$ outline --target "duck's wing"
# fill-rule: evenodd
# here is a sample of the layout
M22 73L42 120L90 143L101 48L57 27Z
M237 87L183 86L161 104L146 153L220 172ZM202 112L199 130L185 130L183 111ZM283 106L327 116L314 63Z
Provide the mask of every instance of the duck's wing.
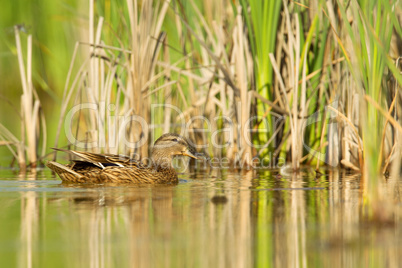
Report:
M46 164L47 167L53 171L58 174L62 181L69 182L85 182L86 178L81 174L78 173L73 170L68 166L63 165L53 161L48 161Z
M106 159L108 163L111 163L122 167L125 166L129 165L130 162L136 162L135 160L131 160L129 157L120 155L105 155L105 159Z
M121 167L126 166L130 162L130 158L126 156L121 155L107 154L100 154L88 152L84 152L71 150L67 150L58 148L51 148L58 151L62 151L79 157L83 160L88 162L103 169L105 168L105 165L112 164L114 164Z

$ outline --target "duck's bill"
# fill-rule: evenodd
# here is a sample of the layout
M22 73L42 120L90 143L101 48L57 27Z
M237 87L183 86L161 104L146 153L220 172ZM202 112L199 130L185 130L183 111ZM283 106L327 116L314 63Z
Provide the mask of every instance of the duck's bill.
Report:
M190 157L199 160L197 159L201 159L189 151L187 150L183 152L182 155Z
M206 161L209 162L211 158L207 154L199 152L191 153L190 151L187 151L183 152L184 157L185 156L188 156L198 160Z

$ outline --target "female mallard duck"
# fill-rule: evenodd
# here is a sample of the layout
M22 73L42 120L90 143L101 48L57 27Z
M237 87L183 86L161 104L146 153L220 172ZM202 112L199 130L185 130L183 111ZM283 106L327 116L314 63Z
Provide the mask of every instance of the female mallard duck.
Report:
M146 183L150 184L169 183L178 183L178 178L176 172L172 165L172 158L179 155L188 156L195 159L200 159L194 155L195 150L186 139L176 134L169 133L162 135L155 143L151 155L151 161L150 165L145 165L137 161L124 156L108 154L100 154L68 150L56 149L78 156L84 160L75 162L70 165L63 165L56 162L50 161L46 164L49 168L59 175L63 182L76 183Z

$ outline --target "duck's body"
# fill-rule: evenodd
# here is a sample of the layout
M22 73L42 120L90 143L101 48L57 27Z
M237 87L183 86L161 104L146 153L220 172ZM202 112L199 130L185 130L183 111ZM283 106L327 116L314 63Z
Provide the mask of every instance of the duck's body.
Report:
M76 183L145 183L149 184L178 183L178 178L176 172L172 165L172 160L174 156L181 155L188 156L197 159L194 155L195 151L189 142L184 138L176 134L172 134L168 133L161 136L155 143L152 151L151 162L148 166L124 156L107 154L99 154L57 149L78 156L83 160L77 161L70 165L64 165L51 161L47 162L48 167L59 175L63 182Z
M142 183L154 184L171 183L178 183L178 178L174 168L165 168L150 166L150 167L137 163L132 163L132 165L123 166L113 165L102 168L95 165L89 162L83 161L74 161L74 163L70 165L65 165L55 162L50 161L46 164L50 169L57 173L63 182L76 183L133 183L137 184Z

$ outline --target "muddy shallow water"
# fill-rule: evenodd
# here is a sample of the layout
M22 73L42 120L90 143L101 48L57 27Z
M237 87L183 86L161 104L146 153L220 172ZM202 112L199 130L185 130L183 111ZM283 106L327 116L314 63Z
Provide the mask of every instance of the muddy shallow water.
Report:
M201 171L179 175L180 181L178 185L149 186L105 185L62 185L59 179L46 170L33 174L19 174L9 170L0 170L0 262L3 267L256 267L399 267L402 260L402 229L399 223L401 206L399 195L399 180L389 180L384 186L394 204L395 215L393 224L368 224L364 222L361 208L365 201L362 195L362 182L358 175L349 175L339 170L325 171L325 175L318 178L309 172L295 176L280 176L278 171L267 170L232 172L224 170Z

